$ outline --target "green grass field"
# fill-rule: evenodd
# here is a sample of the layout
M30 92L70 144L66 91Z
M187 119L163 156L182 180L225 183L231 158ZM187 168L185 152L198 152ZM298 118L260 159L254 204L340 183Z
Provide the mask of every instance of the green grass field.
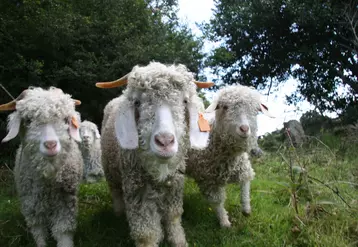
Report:
M220 229L216 216L199 192L197 186L191 179L187 179L185 186L184 209L183 222L189 246L348 246L358 246L358 158L353 148L343 153L338 149L334 149L335 142L333 140L330 148L317 144L314 149L300 151L287 149L272 153L252 162L257 176L252 183L251 196L253 214L249 217L244 217L240 210L240 188L234 184L227 187L228 199L226 204L233 227L229 229ZM110 196L106 182L88 185L81 184L78 224L75 240L75 246L91 247L100 246L108 247L127 246L134 246L129 236L127 223L125 217L117 218L113 214ZM0 247L6 247L35 246L31 234L27 232L24 220L19 210L19 205L13 185L11 171L5 168L0 173ZM300 173L299 165L304 166L306 172ZM294 183L290 171L290 163L293 168ZM51 239L51 246L55 246L55 242ZM165 242L160 246L169 246Z

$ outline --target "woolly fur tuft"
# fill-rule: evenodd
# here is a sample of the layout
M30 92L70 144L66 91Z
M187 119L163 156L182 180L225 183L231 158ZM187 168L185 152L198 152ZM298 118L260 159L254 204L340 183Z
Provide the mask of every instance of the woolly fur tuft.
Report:
M76 115L75 106L73 100L69 94L59 93L55 87L51 87L47 90L41 88L35 87L30 87L25 98L17 102L16 107L16 112L19 113L22 119L36 119L36 123L47 123L55 120L56 119L63 119L66 117Z

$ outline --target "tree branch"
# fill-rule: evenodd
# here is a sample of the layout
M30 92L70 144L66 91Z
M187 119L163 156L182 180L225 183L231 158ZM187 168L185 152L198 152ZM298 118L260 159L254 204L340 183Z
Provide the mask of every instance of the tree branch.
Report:
M0 86L14 101L15 99L8 91L1 83Z
M345 19L346 19L352 32L354 38L355 39L351 41L357 48L358 46L358 36L356 30L358 24L358 20L356 20L358 12L357 8L353 9L351 5L355 6L355 4L351 2L349 3L347 3L344 12Z

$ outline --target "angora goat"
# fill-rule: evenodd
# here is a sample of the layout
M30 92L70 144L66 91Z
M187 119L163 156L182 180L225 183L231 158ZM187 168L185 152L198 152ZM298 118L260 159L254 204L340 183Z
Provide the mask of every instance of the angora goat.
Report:
M230 183L240 183L241 187L241 200L243 213L248 216L251 212L250 199L250 182L254 177L255 173L251 166L248 153L252 148L250 144L255 143L256 139L257 125L256 117L259 111L270 116L267 107L261 102L259 93L251 88L239 85L240 86L227 86L217 92L217 96L212 103L207 109L205 114L206 118L210 120L212 129L210 133L209 144L205 150L190 150L187 162L186 172L189 176L194 178L203 194L211 204L216 213L222 227L230 227L231 225L226 211L224 205L226 199L225 186Z
M101 153L102 153L101 149L100 134L97 125L92 122L86 120L81 123L80 131L80 135L82 140L80 147L82 154L84 162L83 180L87 182L92 183L97 182L104 177L104 174L101 162Z
M127 87L121 96L110 101L105 108L101 134L102 162L112 196L114 209L118 215L125 209L130 228L130 233L135 242L136 246L158 246L163 239L164 233L161 225L163 222L168 241L174 246L187 246L184 230L181 224L181 216L183 212L183 195L185 164L185 158L188 147L203 148L207 145L208 132L200 132L198 125L198 113L197 106L198 98L192 73L188 72L184 65L172 65L168 66L153 61L146 67L135 66L129 74L113 82L95 84L100 88L121 86L127 83ZM195 82L200 87L209 87L213 83Z
M75 105L80 105L79 101L71 99L70 95L63 93L61 89L52 87L48 90L32 87L23 91L14 101L0 106L0 111L15 110L9 117L8 128L8 134L1 142L9 141L19 135L21 139L21 143L17 151L14 171L16 186L21 205L21 211L38 247L45 247L49 227L59 247L73 247L73 236L76 228L77 202L77 194L82 175L83 163L82 157L76 141L80 141L79 130L79 124L75 110Z

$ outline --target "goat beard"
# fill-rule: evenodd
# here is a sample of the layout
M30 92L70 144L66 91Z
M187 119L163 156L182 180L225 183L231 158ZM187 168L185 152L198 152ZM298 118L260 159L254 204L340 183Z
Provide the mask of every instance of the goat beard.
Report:
M215 130L212 137L211 138L213 142L214 142L216 147L221 147L225 150L222 151L235 152L248 152L249 150L249 145L251 136L247 137L248 138L239 137L238 135L234 135L229 132Z
M53 164L50 163L50 162L46 162L48 163L44 166L42 167L36 167L39 168L37 169L42 171L42 174L45 178L50 179L55 178L58 171L60 167L57 164L56 166L57 162L56 162Z
M34 164L38 164L36 166L36 170L42 174L44 178L49 179L54 179L56 176L61 167L61 162L59 162L59 161L60 158L56 157L55 159L51 160L46 157L41 156L36 159L40 159Z
M30 154L34 154L27 158L31 164L35 164L35 170L42 174L44 178L49 179L55 178L55 177L57 173L60 169L62 163L60 162L61 158L59 153L55 158L50 158L42 155L38 149L38 143L27 143L22 151Z
M140 155L142 158L141 163L144 170L148 172L148 173L155 181L160 182L164 182L169 176L174 174L179 166L180 162L181 164L181 159L177 155L173 157L169 160L164 161L159 159L152 154L146 153L144 156L143 153Z

